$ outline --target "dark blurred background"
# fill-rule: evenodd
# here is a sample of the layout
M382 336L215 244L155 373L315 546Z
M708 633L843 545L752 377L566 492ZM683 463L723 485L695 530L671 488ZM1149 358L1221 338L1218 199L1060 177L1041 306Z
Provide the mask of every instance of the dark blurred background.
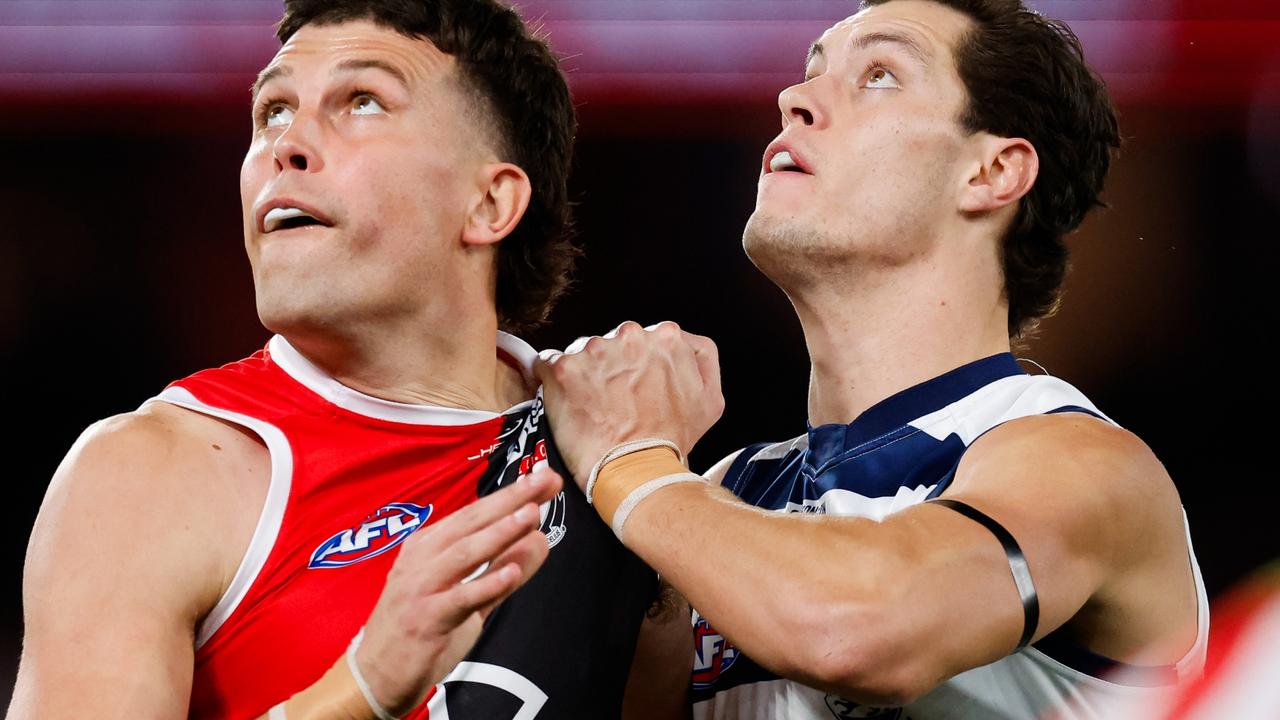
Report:
M133 409L173 379L250 354L268 338L255 316L250 273L242 252L237 177L249 135L248 86L277 48L271 27L282 9L279 0L0 0L0 396L12 426L5 434L11 464L0 554L0 701L11 692L21 638L21 568L28 535L50 476L77 435L95 419ZM1265 466L1272 378L1265 359L1275 326L1270 305L1280 200L1280 3L1273 0L1043 0L1030 5L1071 23L1120 104L1127 143L1107 186L1111 209L1095 214L1071 241L1075 260L1064 307L1023 354L1080 387L1108 414L1146 440L1168 468L1182 495L1209 591L1215 595L1280 550ZM827 26L857 10L855 1L836 0L526 0L523 15L539 22L565 60L582 119L573 187L586 259L551 325L529 338L537 346L562 346L580 334L599 333L630 317L646 323L670 318L721 345L728 413L695 453L696 468L748 442L803 433L808 359L788 301L742 256L739 234L753 206L762 150L778 130L776 94L801 76L805 49Z

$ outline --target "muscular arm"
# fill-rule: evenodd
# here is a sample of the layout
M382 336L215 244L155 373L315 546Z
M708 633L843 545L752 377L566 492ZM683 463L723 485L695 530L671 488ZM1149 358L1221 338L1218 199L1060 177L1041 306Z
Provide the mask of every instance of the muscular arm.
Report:
M34 528L26 561L23 584L25 632L22 660L9 718L82 718L90 701L95 718L180 718L187 714L192 673L194 628L201 615L215 603L229 570L209 548L220 546L210 521L231 499L204 484L219 463L213 448L196 446L167 413L146 411L105 421L89 429L72 448L52 480Z
M959 672L997 660L1014 649L1023 627L1023 611L1002 548L986 528L949 509L925 503L878 522L860 519L765 512L746 506L718 487L689 484L666 488L641 504L630 517L625 535L628 545L676 586L726 636L753 658L783 675L868 703L901 704ZM1116 586L1123 575L1146 579L1148 592L1178 573L1187 564L1176 494L1158 462L1134 436L1085 416L1049 416L1014 421L985 435L970 449L947 496L968 503L1000 521L1017 539L1028 559L1041 603L1037 639L1076 616L1087 604L1122 604L1135 589ZM1124 658L1152 639L1151 626L1134 629L1108 650ZM1187 595L1158 613L1175 625L1195 615ZM1180 640L1182 651L1191 644L1194 623ZM743 602L742 588L753 588L750 602ZM716 553L694 552L714 546Z
M877 522L855 518L769 512L749 507L718 486L682 482L659 488L636 506L622 532L623 541L673 585L725 636L759 663L781 675L872 705L901 705L955 674L993 661L1013 651L1024 627L1021 603L1002 546L984 526L948 508L926 502ZM972 505L1005 526L1021 544L1038 591L1041 611L1036 638L1068 622L1089 648L1125 660L1169 662L1190 646L1195 633L1195 598L1176 490L1151 452L1130 434L1088 416L1067 414L1017 419L985 434L966 452L948 496ZM559 430L562 454L579 477L616 444L641 438L663 437L688 450L714 422L723 408L715 344L665 323L646 329L627 322L608 335L587 340L576 353L547 353L538 368L552 421ZM630 492L653 479L684 471L669 450L652 449L609 463L593 488L596 508L609 523ZM1139 648L1154 641L1163 642L1156 654L1139 654Z
M222 594L241 559L265 497L269 459L258 441L218 421L164 405L95 425L73 448L52 481L32 536L24 581L26 633L18 680L8 718L82 718L90 701L94 718L183 718L188 712L193 668L195 627ZM365 640L356 656L376 699L399 715L415 706L473 645L490 610L530 577L547 555L547 542L538 529L538 506L559 492L559 477L539 474L482 499L419 532L404 543L366 628ZM289 717L357 719L375 717L342 658L314 685L299 689L288 701ZM489 569L470 583L459 582L485 562Z

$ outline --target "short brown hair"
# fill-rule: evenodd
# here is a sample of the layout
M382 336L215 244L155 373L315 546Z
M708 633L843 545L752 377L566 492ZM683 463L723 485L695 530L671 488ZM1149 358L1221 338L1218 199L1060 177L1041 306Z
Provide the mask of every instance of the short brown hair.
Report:
M542 323L567 285L578 250L572 242L572 216L567 187L577 121L567 85L556 58L545 41L533 36L513 9L497 0L285 0L285 11L276 33L282 44L305 25L329 25L356 20L368 20L412 38L428 40L441 51L456 58L464 86L474 91L483 111L477 116L493 118L496 149L503 159L521 167L531 179L531 203L516 228L498 247L496 308L502 329L521 333Z
M1121 145L1117 116L1103 81L1086 65L1079 39L1065 23L1043 17L1016 0L930 0L968 15L975 24L955 49L955 63L969 99L960 121L965 130L1026 139L1035 147L1040 160L1040 173L1032 189L1021 201L1017 217L1004 237L1001 250L1006 298L1009 306L1008 334L1014 339L1029 336L1043 318L1056 311L1069 256L1064 236L1076 230L1092 207L1105 205L1099 199L1110 164L1112 151ZM863 0L863 8L882 4L893 0Z

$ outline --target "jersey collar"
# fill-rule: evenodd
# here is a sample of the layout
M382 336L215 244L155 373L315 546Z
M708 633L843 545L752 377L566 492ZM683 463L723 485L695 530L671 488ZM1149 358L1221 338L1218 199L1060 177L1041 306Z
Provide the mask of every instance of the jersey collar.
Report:
M371 396L343 385L306 358L281 335L274 335L267 346L270 359L292 378L333 405L363 416L386 421L415 425L460 426L489 421L502 416L495 412L396 402ZM538 353L523 340L499 330L496 345L499 358L518 367L527 380L532 378L532 369ZM509 408L503 415L520 410L530 404L532 399Z
M869 408L848 425L831 424L808 428L808 463L817 467L847 451L890 434L917 419L956 402L989 384L1006 377L1025 374L1011 353L1001 353L972 362L895 394Z

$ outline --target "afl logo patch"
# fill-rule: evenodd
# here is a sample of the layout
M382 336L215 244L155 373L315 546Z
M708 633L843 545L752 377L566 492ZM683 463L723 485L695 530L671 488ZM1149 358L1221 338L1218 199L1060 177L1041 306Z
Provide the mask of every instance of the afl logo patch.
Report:
M695 653L692 680L693 687L700 690L712 687L718 680L738 659L738 650L710 626L708 622L699 615L695 615L694 633Z
M358 526L341 531L325 541L313 552L308 567L313 569L344 567L379 555L402 543L408 536L425 524L433 510L433 505L421 506L411 503L389 503L368 517Z

